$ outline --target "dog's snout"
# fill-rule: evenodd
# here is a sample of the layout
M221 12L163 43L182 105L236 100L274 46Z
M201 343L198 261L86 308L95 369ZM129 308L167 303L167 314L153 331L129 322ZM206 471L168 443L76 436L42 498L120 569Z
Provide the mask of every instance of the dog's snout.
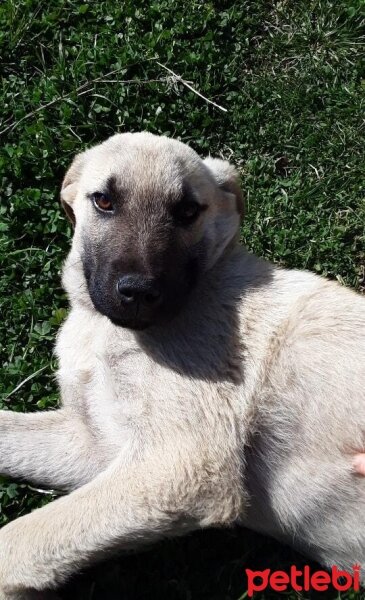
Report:
M122 303L126 305L130 305L138 302L147 305L153 306L158 305L162 297L161 289L156 282L141 275L135 274L128 274L119 278L117 284L117 290Z

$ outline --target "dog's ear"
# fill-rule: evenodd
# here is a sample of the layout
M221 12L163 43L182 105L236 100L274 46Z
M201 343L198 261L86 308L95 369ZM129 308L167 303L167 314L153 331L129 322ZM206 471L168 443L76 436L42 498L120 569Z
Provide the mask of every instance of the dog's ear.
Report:
M63 180L61 190L61 203L67 216L74 227L76 222L74 211L72 207L76 196L79 182L85 161L85 152L80 154L76 155Z
M224 191L235 196L237 211L242 219L245 212L245 206L243 194L239 184L239 176L237 170L227 161L219 159L213 158L209 156L203 162L213 175L219 187Z

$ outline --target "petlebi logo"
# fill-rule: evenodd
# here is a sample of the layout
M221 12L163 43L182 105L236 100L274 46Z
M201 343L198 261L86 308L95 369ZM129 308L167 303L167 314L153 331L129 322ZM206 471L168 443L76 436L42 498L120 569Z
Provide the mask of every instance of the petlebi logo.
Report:
M245 570L248 581L248 596L251 598L255 592L260 592L269 588L278 592L284 592L291 588L297 592L314 590L317 591L326 591L331 584L338 592L348 591L351 588L358 592L360 588L360 565L356 564L353 567L351 572L338 569L338 567L333 566L330 572L321 570L317 571L311 571L310 567L306 565L301 571L296 566L292 565L289 572L277 570L273 571L269 568L262 571L254 571L250 569Z

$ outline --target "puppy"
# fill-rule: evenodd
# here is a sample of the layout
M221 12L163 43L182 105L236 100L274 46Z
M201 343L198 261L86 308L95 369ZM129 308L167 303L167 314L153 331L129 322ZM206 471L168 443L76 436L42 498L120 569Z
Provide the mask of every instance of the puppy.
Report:
M239 522L294 545L325 564L348 568L355 562L365 563L365 479L355 474L352 465L354 449L363 447L365 423L365 300L357 294L307 272L280 269L253 256L237 244L243 202L235 170L228 163L210 158L202 161L192 149L177 141L144 133L117 135L76 157L63 182L62 203L75 227L72 248L64 266L63 281L72 309L59 334L56 347L61 409L25 415L0 410L0 473L72 493L6 526L0 532L0 600L36 598L39 591L55 589L75 572L111 553L200 528Z

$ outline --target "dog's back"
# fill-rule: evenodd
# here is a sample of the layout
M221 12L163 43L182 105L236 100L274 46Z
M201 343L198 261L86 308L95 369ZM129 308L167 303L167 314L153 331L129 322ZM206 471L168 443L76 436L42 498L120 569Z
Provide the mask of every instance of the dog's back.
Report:
M352 467L352 457L355 450L363 447L365 426L365 303L362 297L353 292L309 274L292 271L279 271L271 286L272 304L279 303L286 289L288 296L298 295L272 342L265 380L262 386L255 425L247 455L247 484L251 498L250 507L246 520L249 526L271 534L303 549L323 563L349 567L356 561L365 564L365 479L354 474Z

